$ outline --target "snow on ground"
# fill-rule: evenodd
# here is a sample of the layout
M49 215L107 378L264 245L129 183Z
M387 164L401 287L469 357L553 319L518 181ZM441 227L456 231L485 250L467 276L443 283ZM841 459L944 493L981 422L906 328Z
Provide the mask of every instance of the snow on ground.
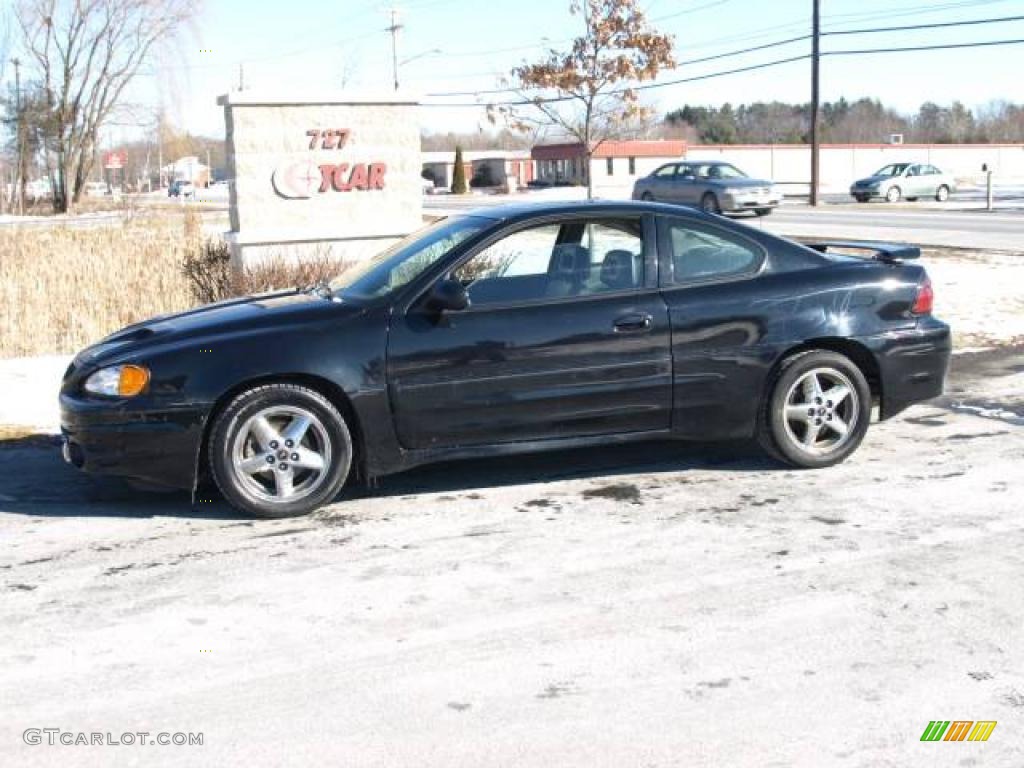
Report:
M952 325L956 347L984 347L1016 340L1024 341L1024 292L1020 291L1024 283L1024 255L1019 254L949 251L927 249L920 263L927 269L935 291L935 315Z
M55 433L59 431L59 415L58 394L62 377L72 358L69 354L37 357L0 359L0 426L18 426L35 428L43 432Z

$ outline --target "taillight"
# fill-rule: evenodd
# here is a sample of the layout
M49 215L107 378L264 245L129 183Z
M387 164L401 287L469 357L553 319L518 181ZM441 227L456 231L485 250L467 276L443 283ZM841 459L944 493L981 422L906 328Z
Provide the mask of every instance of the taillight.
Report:
M915 315L923 315L931 313L933 309L934 293L930 279L926 277L923 282L919 284L915 301L911 309L911 313Z

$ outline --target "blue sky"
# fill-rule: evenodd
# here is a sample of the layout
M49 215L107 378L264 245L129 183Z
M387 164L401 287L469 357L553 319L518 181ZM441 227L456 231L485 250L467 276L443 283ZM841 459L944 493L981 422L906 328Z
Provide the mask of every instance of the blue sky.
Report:
M208 0L194 32L160 70L138 83L133 97L142 101L163 100L177 124L197 133L222 134L224 121L215 96L237 86L240 62L249 88L285 92L346 87L367 91L392 88L388 4L373 0ZM558 43L576 34L583 22L568 13L568 0L408 0L396 3L400 11L399 59L414 58L399 69L402 88L419 94L494 88L498 78L518 63L536 58L545 50L544 36ZM996 98L1024 102L1024 44L996 48L823 58L822 99L874 97L908 112L925 100L948 103L957 98L972 107ZM642 6L660 30L674 35L679 61L723 53L804 34L810 30L811 0L642 0ZM1024 0L822 0L824 31L1024 15ZM772 68L648 91L647 102L662 112L682 105L769 100L803 101L809 98L809 61L800 61ZM825 37L822 50L1024 38L1024 21L968 27ZM809 40L722 60L683 66L661 79L687 77L808 53ZM481 109L433 109L424 111L427 128L470 130L484 123Z

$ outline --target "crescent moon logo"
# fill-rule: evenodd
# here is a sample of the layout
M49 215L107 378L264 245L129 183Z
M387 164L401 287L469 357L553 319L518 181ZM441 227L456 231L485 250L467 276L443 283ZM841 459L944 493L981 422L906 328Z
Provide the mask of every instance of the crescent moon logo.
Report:
M276 168L272 176L272 183L277 193L284 198L293 199L308 199L318 192L322 179L322 173L317 165L309 161L300 161Z

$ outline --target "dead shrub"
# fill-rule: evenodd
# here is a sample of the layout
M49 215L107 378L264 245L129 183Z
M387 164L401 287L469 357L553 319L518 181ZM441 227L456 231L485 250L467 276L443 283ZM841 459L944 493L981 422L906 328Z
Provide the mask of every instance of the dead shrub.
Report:
M306 286L323 281L330 281L347 270L347 263L322 252L301 260L288 259L280 256L241 270L232 267L229 246L221 240L207 240L186 255L182 268L196 303L204 304L242 296Z

